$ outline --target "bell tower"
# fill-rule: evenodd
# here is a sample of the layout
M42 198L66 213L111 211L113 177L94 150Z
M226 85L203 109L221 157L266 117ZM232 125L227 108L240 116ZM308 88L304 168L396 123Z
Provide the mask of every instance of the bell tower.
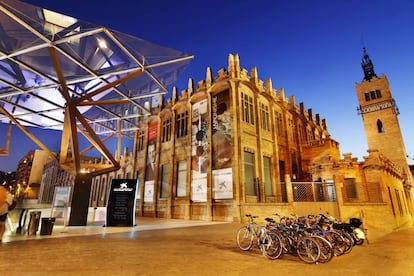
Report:
M379 150L385 156L403 169L405 184L411 184L411 176L405 147L398 119L399 111L395 102L392 96L388 80L384 73L380 78L375 73L373 64L367 53L365 48L362 48L364 52L361 65L364 73L364 77L361 83L355 83L356 90L359 104L358 113L362 116L368 147L372 150Z

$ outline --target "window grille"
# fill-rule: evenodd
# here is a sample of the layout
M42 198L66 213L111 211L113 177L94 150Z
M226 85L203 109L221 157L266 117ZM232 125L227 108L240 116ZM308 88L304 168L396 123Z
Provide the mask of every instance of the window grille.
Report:
M292 182L294 201L301 202L335 202L337 198L336 196L335 187L333 183L311 182Z

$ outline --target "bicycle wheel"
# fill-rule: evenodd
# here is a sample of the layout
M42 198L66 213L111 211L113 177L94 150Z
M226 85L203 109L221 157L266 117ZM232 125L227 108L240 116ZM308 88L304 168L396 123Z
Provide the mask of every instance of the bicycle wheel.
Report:
M364 243L364 239L359 239L358 237L355 241L355 244L358 245L362 245Z
M326 263L330 261L334 256L334 250L332 244L326 239L321 236L312 236L318 243L320 247L320 256L318 262L322 263Z
M261 240L261 248L262 254L268 258L273 260L278 258L281 256L283 249L283 245L281 240L278 236L277 234L270 232L265 234L263 238Z
M347 246L345 240L341 234L334 230L331 230L326 233L325 238L331 243L334 248L335 256L339 256L344 254Z
M352 235L353 235L355 245L362 245L364 243L364 239L361 239L355 231L355 229Z
M250 250L250 247L251 249L253 243L254 235L247 226L243 226L238 230L236 238L238 247L242 250L245 251Z
M301 260L305 262L305 263L312 264L317 263L320 257L320 252L321 252L319 244L312 238L310 237L301 237L298 241L296 247L296 252Z
M345 254L351 252L354 245L354 240L352 236L347 232L346 231L343 231L339 232L343 237L345 241L346 245L346 247L344 253Z

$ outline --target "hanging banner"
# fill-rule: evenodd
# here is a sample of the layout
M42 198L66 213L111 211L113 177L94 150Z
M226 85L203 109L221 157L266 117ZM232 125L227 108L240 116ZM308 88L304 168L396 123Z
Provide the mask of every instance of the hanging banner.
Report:
M156 156L156 146L158 130L158 123L156 122L151 124L150 123L148 130L148 138L147 155L145 175L145 181L155 180L154 179L155 174Z
M156 172L156 158L157 146L158 126L158 122L152 122L148 127L148 139L147 154L145 174L144 198L144 202L154 202L154 183Z
M135 226L136 193L137 193L137 179L112 179L108 200L107 207L106 226Z
M193 103L192 114L192 124L191 133L192 137L191 166L191 200L195 202L207 202L207 150L208 146L207 137L207 100L203 100L194 104Z
M233 197L232 173L232 168L228 168L226 169L217 170L213 171L213 198L216 199L232 199Z
M211 102L212 138L212 155L213 189L213 199L233 199L232 171L232 159L233 155L232 132L231 106L229 95L229 90L225 90L212 96ZM223 184L226 184L225 192L218 193L218 191L223 191Z
M144 202L148 203L149 202L153 202L154 198L154 180L150 180L145 182L144 195Z

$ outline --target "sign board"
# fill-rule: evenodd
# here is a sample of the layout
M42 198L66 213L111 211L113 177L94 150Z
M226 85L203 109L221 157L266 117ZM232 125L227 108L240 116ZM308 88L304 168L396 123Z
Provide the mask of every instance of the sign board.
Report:
M137 179L113 179L110 185L111 185L107 204L106 226L135 226L136 193L137 193Z

